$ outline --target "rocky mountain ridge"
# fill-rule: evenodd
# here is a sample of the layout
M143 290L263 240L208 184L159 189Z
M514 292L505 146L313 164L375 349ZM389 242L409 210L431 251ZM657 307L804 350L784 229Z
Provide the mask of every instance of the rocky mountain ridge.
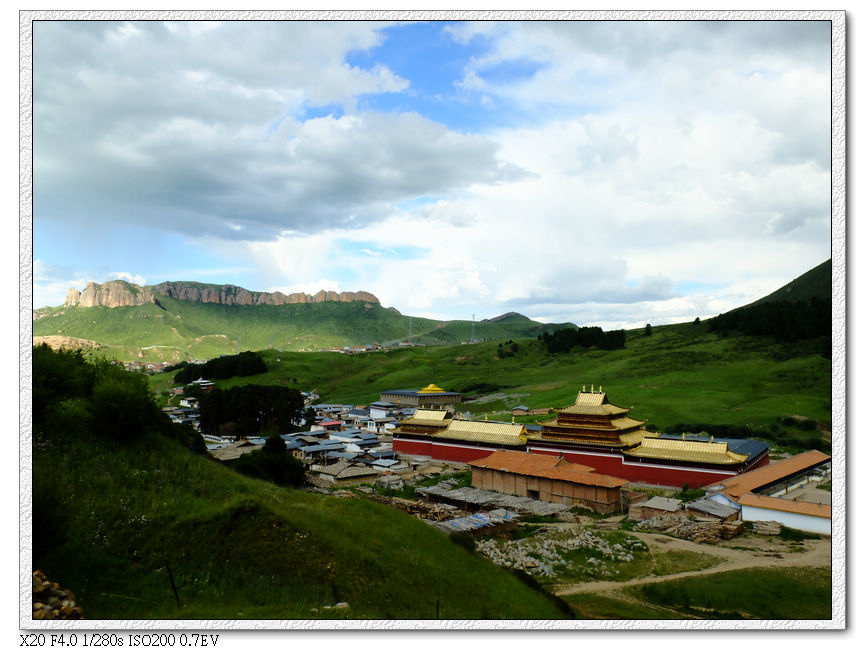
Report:
M98 306L117 307L136 306L152 303L159 304L158 295L167 296L175 299L226 305L276 305L306 303L362 301L379 304L379 300L373 294L364 291L348 292L320 291L313 295L304 293L260 292L252 291L233 285L209 285L186 282L165 282L150 286L140 286L121 280L114 280L100 284L89 282L83 292L73 288L68 291L63 307L91 307Z

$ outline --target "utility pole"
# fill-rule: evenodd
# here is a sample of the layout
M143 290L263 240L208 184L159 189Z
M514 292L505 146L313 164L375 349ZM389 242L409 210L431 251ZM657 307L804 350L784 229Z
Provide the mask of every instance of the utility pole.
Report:
M412 331L412 320L410 316L409 317L409 327L408 342L411 343Z
M475 343L475 314L473 314L472 317L471 339L471 343Z

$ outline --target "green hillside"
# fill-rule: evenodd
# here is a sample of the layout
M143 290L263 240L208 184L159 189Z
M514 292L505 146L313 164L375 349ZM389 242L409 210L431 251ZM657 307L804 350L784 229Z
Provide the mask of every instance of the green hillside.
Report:
M102 427L106 420L97 416L101 409L142 403L133 378L120 376L112 369L81 373L79 364L54 361L42 354L34 394L33 483L33 565L74 593L87 619L184 619L335 618L430 619L436 617L455 619L544 619L564 616L553 599L449 539L445 534L402 512L364 498L347 499L287 489L242 476L206 456L196 454L164 435L173 426L154 409L134 419L127 414L123 427ZM325 609L345 601L350 609Z
M58 335L95 341L108 348L102 351L107 356L123 360L143 359L177 361L188 358L210 358L243 350L269 349L299 351L377 343L384 345L407 340L411 328L412 342L427 345L457 344L472 339L472 321L440 321L406 316L372 303L358 301L346 303L328 302L304 304L238 306L180 300L159 296L160 306L153 304L131 307L61 307L40 309L41 316L33 322L34 337ZM561 326L541 324L517 314L500 320L486 320L475 323L475 338L506 339L518 336L534 336L545 331L552 331Z
M613 404L635 407L632 415L659 429L683 423L751 426L756 434L773 440L818 438L829 442L831 419L831 362L821 354L822 346L819 340L783 343L770 338L710 332L706 324L687 324L655 327L650 337L641 330L627 332L625 349L606 350L576 348L567 354L548 354L537 339L515 339L518 351L512 356L501 355L499 343L406 349L360 354L262 352L270 372L252 377L217 381L218 386L276 383L319 392L322 402L365 404L378 399L382 390L420 388L432 382L444 388L482 397L482 401L464 403L460 409L509 417L514 406L559 407L572 403L583 385L603 386ZM153 389L165 400L172 376L165 374L151 377ZM785 417L815 422L814 428L806 431L783 421Z
M750 304L749 306L781 301L795 302L799 301L806 302L812 298L827 299L831 297L831 286L832 282L831 271L831 259L824 262L768 295Z

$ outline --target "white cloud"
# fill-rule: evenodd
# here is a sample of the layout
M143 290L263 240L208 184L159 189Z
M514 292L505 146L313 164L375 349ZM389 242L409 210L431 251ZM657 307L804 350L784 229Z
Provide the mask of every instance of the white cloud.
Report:
M290 291L368 290L405 313L484 319L512 309L537 318L614 326L637 326L710 316L762 296L829 257L829 40L825 25L801 23L580 23L564 22L456 23L445 28L457 42L478 46L457 81L464 109L499 118L477 131L451 128L419 112L374 113L358 109L358 97L373 93L407 93L419 80L401 77L382 62L365 69L346 64L347 52L371 49L385 34L371 23L269 26L258 32L243 24L211 25L204 31L191 24L49 26L35 36L38 59L49 63L35 79L36 142L51 143L35 151L37 219L49 215L105 225L128 220L187 233L228 259L253 260L263 285ZM408 257L383 253L415 248ZM137 50L113 42L135 40Z

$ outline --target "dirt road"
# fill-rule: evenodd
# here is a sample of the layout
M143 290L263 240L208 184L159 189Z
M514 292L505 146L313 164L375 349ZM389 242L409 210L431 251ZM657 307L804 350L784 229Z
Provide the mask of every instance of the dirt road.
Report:
M658 534L633 532L631 534L639 538L647 544L652 552L685 551L716 556L722 560L718 565L704 569L660 576L646 576L626 581L601 581L558 585L554 592L559 596L590 592L613 592L628 586L667 581L685 577L703 575L733 570L760 567L831 567L831 542L827 537L816 540L804 540L801 550L791 552L788 545L776 537L752 535L731 540L718 545L702 544Z

